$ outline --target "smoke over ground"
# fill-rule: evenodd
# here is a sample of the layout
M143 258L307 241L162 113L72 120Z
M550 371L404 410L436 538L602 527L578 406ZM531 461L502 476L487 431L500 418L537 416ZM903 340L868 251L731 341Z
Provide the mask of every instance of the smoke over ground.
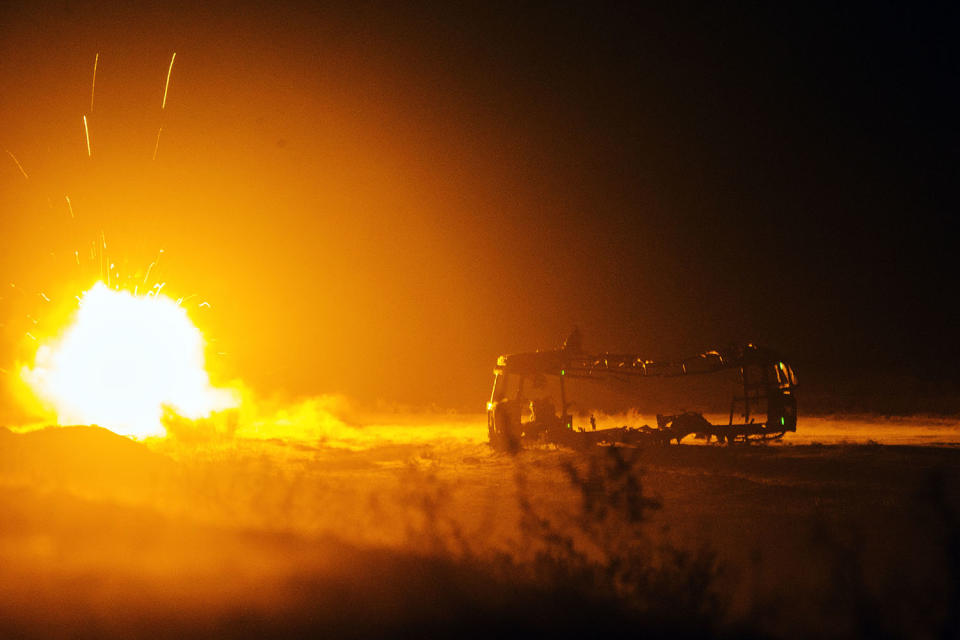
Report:
M236 393L242 399L237 408L215 413L207 419L191 420L182 418L172 411L165 414L163 422L168 434L176 441L196 442L244 439L292 441L343 449L363 449L381 445L449 441L477 443L486 441L485 416L438 410L415 410L397 406L361 407L345 396L332 394L309 397L298 401L260 398L240 385L235 385Z

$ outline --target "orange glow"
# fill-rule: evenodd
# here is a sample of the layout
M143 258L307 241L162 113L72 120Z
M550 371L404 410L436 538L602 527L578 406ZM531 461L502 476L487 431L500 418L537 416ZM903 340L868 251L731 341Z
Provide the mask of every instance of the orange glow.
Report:
M80 305L69 326L56 340L39 345L33 367L24 367L21 372L23 378L37 396L55 410L59 424L99 424L119 433L140 438L165 434L161 419L167 407L185 418L196 419L236 405L237 401L232 391L212 388L204 363L204 339L183 308L158 291L143 296L112 289L99 282L80 297Z

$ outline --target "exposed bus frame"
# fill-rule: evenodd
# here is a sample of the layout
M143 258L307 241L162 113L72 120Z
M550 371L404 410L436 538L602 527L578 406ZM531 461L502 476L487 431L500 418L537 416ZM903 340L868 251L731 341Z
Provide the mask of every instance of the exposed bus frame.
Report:
M598 444L634 444L679 442L689 434L729 443L781 437L788 431L795 431L797 422L796 376L791 366L771 349L748 344L740 347L709 351L677 361L655 362L633 354L584 354L574 348L503 355L498 358L493 391L488 406L488 430L491 445L498 449L516 451L525 444L550 443L576 447ZM622 427L596 430L574 429L566 394L565 381L568 377L601 381L627 377L639 378L692 376L715 373L732 369L739 369L743 395L733 394L727 424L711 424L701 413L691 412L657 416L657 427ZM526 408L517 406L523 394L523 382L526 378L540 375L559 378L560 416L550 415L522 424L520 413ZM521 376L516 398L507 398L500 384L510 373ZM760 413L765 414L763 422L755 422ZM742 422L734 422L735 414L743 418Z

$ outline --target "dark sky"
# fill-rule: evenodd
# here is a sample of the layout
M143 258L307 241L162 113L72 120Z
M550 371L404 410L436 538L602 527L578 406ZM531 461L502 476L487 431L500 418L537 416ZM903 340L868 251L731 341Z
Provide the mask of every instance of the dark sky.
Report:
M56 259L103 231L124 263L145 266L162 247L170 289L197 293L215 303L202 328L227 352L221 368L266 393L344 392L360 398L472 408L484 401L497 353L555 347L575 323L583 330L587 348L674 357L739 340L780 347L812 379L891 368L916 378L959 380L954 235L947 231L957 210L958 10L879 3L851 6L706 3L708 7L647 6L640 3L405 3L161 5L62 3L7 3L0 14L0 141L32 176L25 182L11 163L0 170L4 279L34 291L90 285ZM15 369L24 314L40 312L10 298L5 302L4 369ZM99 51L94 157L86 158L78 122L89 107L90 70ZM64 193L72 194L81 221L67 224L50 213ZM158 108L171 52L177 51L168 108ZM159 125L164 126L158 160L150 159Z

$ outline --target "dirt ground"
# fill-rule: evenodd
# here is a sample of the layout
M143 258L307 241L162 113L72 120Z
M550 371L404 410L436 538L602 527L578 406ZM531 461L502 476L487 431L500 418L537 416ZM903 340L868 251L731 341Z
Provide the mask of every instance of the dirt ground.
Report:
M697 442L664 448L580 454L547 446L512 456L489 450L483 416L365 428L371 436L350 446L307 439L219 438L136 442L96 427L53 428L21 433L0 428L0 637L55 637L248 635L319 633L333 636L482 635L512 631L588 630L634 636L638 619L666 635L869 636L942 637L960 631L955 612L960 588L960 423L941 419L805 418L797 433L767 445L718 446Z

